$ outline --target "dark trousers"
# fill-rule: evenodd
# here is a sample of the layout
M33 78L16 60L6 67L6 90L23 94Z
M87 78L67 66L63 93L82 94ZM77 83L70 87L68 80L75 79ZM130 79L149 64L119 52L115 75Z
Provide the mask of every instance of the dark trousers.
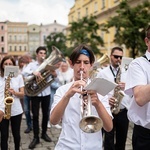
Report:
M42 112L42 134L46 134L47 130L47 126L49 114L49 107L50 99L50 95L46 96L40 97L35 96L37 97L31 97L32 112L33 116L33 128L34 138L39 138L39 112L40 106L41 106ZM39 104L41 103L41 105Z
M132 138L132 142L133 150L150 150L150 129L147 129L141 126L135 125L134 126Z
M11 127L12 133L14 140L15 150L19 150L20 148L20 139L21 141L20 130L21 122L22 118L22 114L16 116L14 116L10 118L10 120L3 119L1 123L0 123L1 139L1 150L8 150L8 145L9 129L9 122L11 122Z
M128 110L124 109L122 111L115 115L114 113L113 115L114 119L113 120L113 129L109 132L104 131L104 150L125 150L125 147L127 135L128 129L129 121L127 117L127 111ZM116 134L116 138L115 136Z

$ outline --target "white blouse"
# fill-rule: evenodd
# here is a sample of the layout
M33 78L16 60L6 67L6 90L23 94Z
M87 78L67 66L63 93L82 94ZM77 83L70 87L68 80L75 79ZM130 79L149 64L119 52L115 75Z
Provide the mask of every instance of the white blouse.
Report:
M12 97L14 98L14 101L11 107L11 116L15 116L23 113L22 104L21 106L20 98L17 97L13 95ZM19 92L19 88L24 87L24 82L22 76L23 75L19 75L16 77L11 78L10 84L10 88L14 89L16 92ZM5 88L5 84L6 78L4 77L0 77L0 88L1 86L0 95L0 103L4 103L3 104L5 107L4 102L4 98L5 94L4 96Z

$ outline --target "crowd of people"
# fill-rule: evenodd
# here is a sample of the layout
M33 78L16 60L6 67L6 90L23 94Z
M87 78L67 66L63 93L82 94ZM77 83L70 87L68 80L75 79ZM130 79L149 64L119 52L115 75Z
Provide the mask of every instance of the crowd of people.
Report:
M37 71L46 58L47 50L45 46L39 46L36 50L36 60L33 60L30 56L26 55L20 57L17 65L14 57L8 55L3 58L0 63L0 130L1 138L0 145L2 150L8 150L9 124L11 124L11 128L14 141L15 150L19 150L20 146L21 136L20 131L22 118L22 114L25 114L27 129L23 132L27 134L33 131L33 139L29 145L29 149L34 149L39 142L40 144L40 138L47 142L52 142L53 138L48 136L47 131L48 127L53 126L62 129L57 143L54 150L78 150L83 149L92 150L125 150L129 121L133 122L134 124L132 139L132 144L133 150L149 150L150 144L150 94L150 46L150 25L146 30L145 39L145 43L147 47L146 53L142 56L135 59L130 63L128 69L121 68L122 60L124 54L122 48L118 46L112 47L110 54L110 63L102 69L96 74L96 78L103 78L117 85L117 86L104 96L99 91L92 88L87 90L84 88L94 80L90 76L91 71L95 62L95 56L91 48L85 44L80 44L72 50L72 53L66 61L61 61L51 68L50 73L52 74L45 80L49 80L51 77L55 80L50 85L46 87L36 95L28 95L26 88L26 78L31 75L37 83L40 83L43 79L41 72ZM6 77L5 73L7 69L6 66L18 66L19 66L18 74L15 76L10 76L11 70ZM11 106L8 110L5 100L8 98L13 99ZM42 110L42 117L41 128L39 122L39 111ZM10 114L10 119L5 116Z

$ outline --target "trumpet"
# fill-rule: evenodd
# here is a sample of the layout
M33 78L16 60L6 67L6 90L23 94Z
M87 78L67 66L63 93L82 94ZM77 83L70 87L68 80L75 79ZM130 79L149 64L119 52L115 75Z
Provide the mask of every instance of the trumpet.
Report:
M80 120L79 125L80 129L83 131L87 133L93 133L97 132L102 128L103 124L102 120L96 116L92 115L92 106L91 99L90 95L85 94L85 95L82 95L81 106L82 119ZM81 75L80 77L82 81L83 78L83 71L80 71L80 75ZM83 98L86 95L87 95L88 99L87 97L87 102L84 101ZM83 91L83 87L81 87L82 92Z

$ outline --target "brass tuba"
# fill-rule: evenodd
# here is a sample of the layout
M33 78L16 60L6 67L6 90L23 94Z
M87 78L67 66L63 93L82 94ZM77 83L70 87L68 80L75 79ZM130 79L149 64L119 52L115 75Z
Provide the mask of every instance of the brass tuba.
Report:
M10 81L13 76L14 76L13 73L10 72L10 73L7 78L6 80L5 87L5 94L4 92L5 97L4 102L5 106L5 110L4 119L10 119L11 115L11 107L14 101L14 99L10 94L8 90L10 87Z
M65 61L65 59L62 53L59 49L54 46L52 46L52 51L49 57L45 60L44 61L39 67L36 71L36 72L40 72L43 78L40 82L37 82L35 76L33 75L31 75L26 78L25 79L25 93L29 96L35 96L37 95L47 87L54 81L54 77L52 76L51 71L56 69L58 68L54 66L59 62L64 61Z
M98 72L98 68L101 68L105 65L110 63L110 60L108 55L107 54L103 54L103 56L98 59L93 65L93 66L92 70L91 70L89 75L91 79L95 78L96 77Z

